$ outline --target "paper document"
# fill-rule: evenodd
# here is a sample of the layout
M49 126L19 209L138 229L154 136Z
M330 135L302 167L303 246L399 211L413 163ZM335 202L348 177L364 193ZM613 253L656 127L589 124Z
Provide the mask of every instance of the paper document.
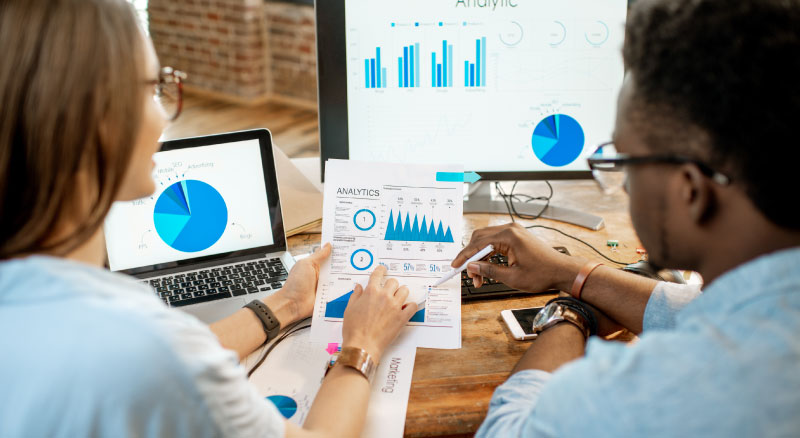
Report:
M305 329L291 335L279 344L250 378L250 382L256 387L260 394L275 404L282 415L295 424L302 425L310 411L311 405L321 385L330 355L322 343L310 343L310 329ZM265 347L257 350L244 360L244 365L249 371L262 356Z
M313 401L321 386L327 364L330 357L325 344L310 342L310 332L306 329L291 335L275 348L255 373L251 376L250 381L261 395L276 405L280 413L292 423L302 426L308 415ZM371 385L371 391L364 430L362 434L362 438L399 438L403 436L408 401L416 353L415 346L396 344L386 350ZM263 349L259 349L244 360L244 367L251 369L263 354Z
M389 275L410 288L410 300L423 305L400 334L398 343L422 347L454 349L461 347L461 311L460 278L456 277L437 287L430 286L443 274L451 270L450 264L462 247L463 183L455 181L437 181L439 174L456 175L463 174L463 168L455 166L404 165L337 160L329 160L326 164L321 244L332 243L333 255L322 267L316 297L312 327L312 342L341 342L342 320L355 284L366 285L370 274L379 265L386 266Z

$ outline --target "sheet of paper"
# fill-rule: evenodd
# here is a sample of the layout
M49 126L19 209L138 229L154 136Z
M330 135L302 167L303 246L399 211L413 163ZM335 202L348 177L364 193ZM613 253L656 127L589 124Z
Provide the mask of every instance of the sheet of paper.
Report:
M308 415L312 403L321 385L330 355L325 349L327 345L310 342L310 329L305 329L291 335L275 347L264 362L250 378L250 382L254 385L262 396L275 403L281 413L291 422L301 426ZM257 350L244 360L244 366L249 370L255 365L263 353L265 347Z
M306 420L313 401L321 386L330 355L326 350L326 344L310 342L310 330L304 330L288 337L271 352L269 356L250 379L261 395L276 404L279 410L290 422L300 425ZM386 350L371 385L371 391L364 431L362 438L401 438L403 434L416 352L416 347L407 344L395 343ZM244 360L244 366L248 369L254 366L263 353L263 349L259 349Z
M439 181L441 172L451 175L464 174L461 166L404 165L337 160L329 160L326 166L321 244L331 242L334 253L321 269L312 321L312 340L316 342L340 342L343 316L355 284L366 285L371 272L379 265L385 266L390 276L409 287L413 299L424 305L401 332L399 343L421 347L453 349L461 348L461 315L460 280L458 276L437 287L429 286L438 278L451 270L450 263L462 247L463 183Z
M399 343L395 343L385 352L372 383L368 410L362 438L402 438L403 436L412 377L416 353L416 346Z

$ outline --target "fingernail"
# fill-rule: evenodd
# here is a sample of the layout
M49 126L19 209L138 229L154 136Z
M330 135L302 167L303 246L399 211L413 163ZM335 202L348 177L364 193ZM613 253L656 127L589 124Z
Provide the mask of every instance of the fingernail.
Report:
M479 265L475 263L469 263L467 267L467 272L470 273L476 274L480 274L480 265Z

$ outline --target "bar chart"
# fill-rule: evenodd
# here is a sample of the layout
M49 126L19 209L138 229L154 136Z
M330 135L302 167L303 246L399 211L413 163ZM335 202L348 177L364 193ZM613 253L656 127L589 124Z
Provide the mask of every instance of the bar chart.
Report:
M402 56L398 57L398 86L401 88L418 88L421 86L420 73L420 43L416 43L402 47Z
M431 52L432 80L432 86L435 88L445 88L453 86L453 45L449 44L447 40L442 40L442 52L437 60L437 52ZM442 62L437 62L439 58Z
M387 72L386 68L382 66L381 57L381 48L376 46L375 56L376 57L365 59L365 88L369 89L382 88L387 88L388 84L387 79Z
M475 40L475 62L473 63L469 62L469 60L465 60L464 65L464 83L465 87L486 87L486 45L487 37L482 37Z

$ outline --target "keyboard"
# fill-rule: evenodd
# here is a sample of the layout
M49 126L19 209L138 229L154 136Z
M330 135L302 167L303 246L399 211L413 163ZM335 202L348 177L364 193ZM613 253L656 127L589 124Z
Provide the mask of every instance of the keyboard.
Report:
M519 290L507 285L492 279L484 279L484 284L480 287L475 287L474 283L465 270L461 274L461 295L462 301L493 298L501 298L522 295L533 295L534 293ZM488 259L488 262L504 266L508 266L508 258L504 255L494 255ZM553 249L570 256L568 250L564 247L554 247ZM550 292L559 292L557 291L547 291Z
M245 262L154 278L142 281L155 289L156 294L168 305L172 307L178 307L207 302L243 295L280 289L289 275L279 257L248 262Z

